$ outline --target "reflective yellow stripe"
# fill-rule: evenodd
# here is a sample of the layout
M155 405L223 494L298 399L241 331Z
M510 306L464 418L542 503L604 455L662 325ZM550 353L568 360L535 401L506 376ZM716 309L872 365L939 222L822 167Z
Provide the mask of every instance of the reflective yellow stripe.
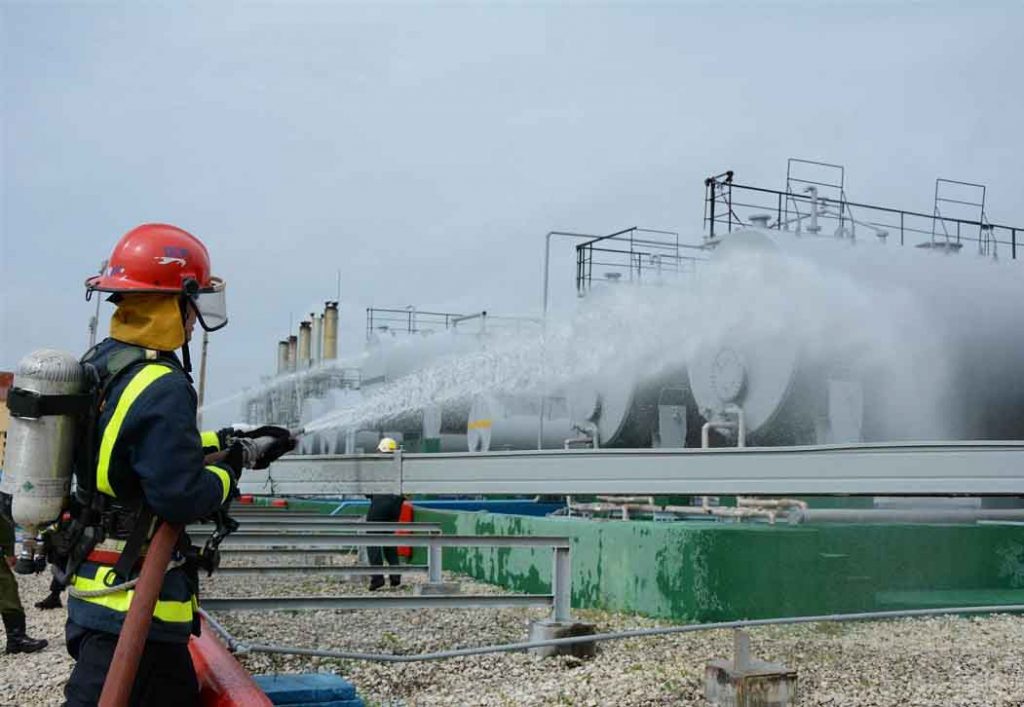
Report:
M158 600L154 609L153 616L166 622L189 623L193 620L193 607L195 603L195 597L185 601ZM120 613L127 613L134 595L134 590L128 590L100 596L77 599L107 608ZM106 588L104 583L97 579L90 579L75 575L72 581L72 586L77 589L87 591L93 591ZM96 577L104 577L114 568L107 566L100 565L97 569Z
M227 471L217 466L207 466L206 470L214 473L220 480L223 488L222 495L222 503L227 500L231 487L231 480Z
M216 431L203 431L201 434L202 445L205 449L211 447L220 450L220 441Z
M116 497L109 480L109 467L114 446L125 418L131 406L146 388L157 379L171 372L169 367L158 364L149 364L136 374L122 392L112 416L103 433L98 461L96 487L99 491L112 497Z
M488 429L492 427L492 419L482 419L480 420L473 420L469 421L468 425L468 429Z

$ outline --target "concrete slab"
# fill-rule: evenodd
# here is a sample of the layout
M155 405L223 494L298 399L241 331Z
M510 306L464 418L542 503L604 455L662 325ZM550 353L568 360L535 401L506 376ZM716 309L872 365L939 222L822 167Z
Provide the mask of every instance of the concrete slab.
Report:
M705 697L715 707L789 707L794 704L796 699L797 673L781 664L758 660L751 657L749 636L745 631L735 630L734 635L734 660L716 660L707 664L705 670Z

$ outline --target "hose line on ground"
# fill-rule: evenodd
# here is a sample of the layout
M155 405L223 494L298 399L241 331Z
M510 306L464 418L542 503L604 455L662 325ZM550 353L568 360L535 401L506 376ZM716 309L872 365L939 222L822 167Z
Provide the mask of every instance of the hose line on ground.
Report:
M999 614L1024 612L1024 604L901 610L762 619L743 620L640 629L553 639L465 648L436 652L405 655L349 652L266 644L240 642L203 610L199 611L226 643L231 651L239 654L258 653L292 655L381 662L403 663L438 660L494 653L521 651L539 647L558 646L713 630L746 628L764 626L827 622L839 622L920 617L954 614Z

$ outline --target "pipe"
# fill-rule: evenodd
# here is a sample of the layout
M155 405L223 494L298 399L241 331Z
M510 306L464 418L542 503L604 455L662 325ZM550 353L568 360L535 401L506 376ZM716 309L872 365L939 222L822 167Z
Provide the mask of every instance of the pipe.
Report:
M338 348L338 318L339 314L337 301L325 301L323 332L323 360L333 360L337 358Z
M163 522L158 528L150 544L141 569L127 615L123 623L99 702L99 707L127 707L133 689L139 664L149 632L154 609L162 587L166 570L182 530L182 525Z
M300 369L308 368L310 364L311 352L311 321L305 320L300 323L297 348L297 368Z
M294 371L297 369L297 336L291 334L288 338L288 371Z
M930 609L916 609L764 619L754 619L629 630L528 642L511 643L418 654L380 654L322 650L266 644L237 644L240 653L261 653L321 657L351 660L362 660L393 663L404 663L445 659L493 653L512 652L547 646L559 646L602 641L620 640L713 630L825 622L839 622L932 616L954 614L991 614L1024 612L1024 604L952 607Z
M546 320L548 307L549 275L550 241L553 236L577 238L580 239L591 239L598 238L598 235L561 231L551 231L546 234L545 239L544 273L542 291L542 312L546 325Z
M231 642L228 650L211 634L216 633L223 636L224 627L211 631L210 619L204 615L201 635L190 639L188 646L200 687L200 698L204 707L271 707L273 703L254 681L251 676L238 662L229 651Z
M724 411L725 414L734 414L738 420L734 423L723 419L712 419L707 421L701 428L701 442L702 448L709 448L710 444L709 434L711 429L737 429L737 447L742 448L746 446L745 439L746 435L745 416L742 408L736 405L729 405Z
M318 315L311 312L311 318L313 323L312 336L312 358L315 364L319 364L322 360L323 350L323 315Z
M974 523L980 521L1024 521L1024 509L801 509L792 511L787 515L791 524L810 523Z
M287 373L289 356L289 344L287 339L278 342L277 361L277 374L280 375Z
M815 234L819 233L821 229L818 223L818 199L817 188L813 186L809 186L804 189L804 193L809 193L811 202L810 224L807 228L808 232Z

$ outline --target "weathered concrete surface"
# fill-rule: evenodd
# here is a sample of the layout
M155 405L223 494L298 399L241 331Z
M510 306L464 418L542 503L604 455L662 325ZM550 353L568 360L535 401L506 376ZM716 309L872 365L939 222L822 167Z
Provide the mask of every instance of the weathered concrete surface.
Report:
M713 705L720 707L789 707L796 701L797 674L782 665L754 659L751 654L749 633L737 629L733 634L734 654L732 661L718 660L707 663L705 671L705 697Z
M705 674L705 697L713 705L720 707L790 707L796 703L797 674L781 665L754 661L746 669L738 670L727 660L719 660L707 664Z
M425 510L416 509L416 520L441 522L446 534L560 535L572 538L572 607L640 613L680 621L707 622L740 619L853 612L936 605L978 605L998 594L1001 603L1024 603L1024 526L866 525L800 526L702 522L596 521ZM445 552L443 568L524 593L550 592L551 552L536 548L454 548ZM938 587L943 589L941 597L929 598Z

